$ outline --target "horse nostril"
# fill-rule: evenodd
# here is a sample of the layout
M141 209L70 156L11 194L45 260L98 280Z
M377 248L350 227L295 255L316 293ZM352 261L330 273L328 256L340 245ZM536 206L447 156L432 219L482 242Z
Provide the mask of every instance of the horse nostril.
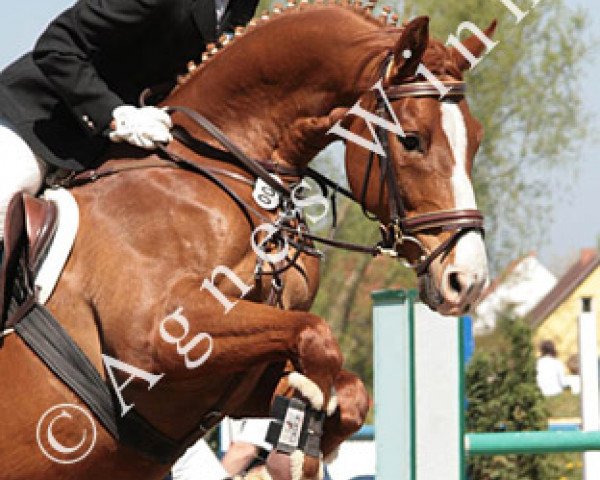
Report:
M461 293L463 288L462 284L460 280L460 276L459 272L451 272L448 276L448 283L451 289L457 293L459 294Z

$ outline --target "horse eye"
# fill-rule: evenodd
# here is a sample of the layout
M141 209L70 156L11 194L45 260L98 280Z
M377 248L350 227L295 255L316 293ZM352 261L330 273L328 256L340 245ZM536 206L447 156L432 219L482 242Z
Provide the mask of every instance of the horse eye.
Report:
M399 140L407 151L418 151L423 152L421 138L415 134L407 133L404 137L398 136Z

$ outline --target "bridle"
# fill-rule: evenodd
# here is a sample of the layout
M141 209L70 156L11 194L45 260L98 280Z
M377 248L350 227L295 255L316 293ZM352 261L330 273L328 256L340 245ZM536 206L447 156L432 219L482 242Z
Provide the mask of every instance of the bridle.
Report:
M389 133L377 124L375 131L385 153L382 157L370 152L360 195L357 199L353 193L311 168L289 168L267 161L250 158L215 125L205 117L188 107L173 106L167 108L167 112L184 114L206 131L226 149L217 148L190 135L185 129L175 126L173 133L174 138L191 150L203 156L232 163L241 167L254 178L260 178L289 202L290 190L288 186L273 179L271 173L300 178L307 176L313 178L325 194L329 188L333 190L334 218L335 225L335 194L339 193L360 204L365 216L371 220L379 220L367 212L366 197L374 161L378 158L380 175L379 200L383 200L383 189L387 188L390 220L386 225L380 224L382 240L374 246L368 246L326 238L311 234L307 229L280 222L276 226L280 232L295 236L297 240L288 239L290 244L303 253L317 256L321 253L306 242L316 241L335 247L376 256L385 255L399 258L402 245L413 244L419 249L420 255L416 261L408 265L420 276L425 274L434 260L439 257L448 255L460 238L470 232L484 233L484 216L478 209L457 209L429 212L408 217L397 182L388 139ZM159 146L163 157L175 166L203 175L224 190L241 209L253 228L252 215L270 222L266 216L240 198L235 192L217 177L226 176L253 186L252 181L242 175L223 169L203 166L173 153L164 146ZM443 98L433 84L413 78L403 83L386 87L384 91L389 101L393 102L405 98L435 98L441 101L463 99L467 85L462 81L443 81L439 83L449 91ZM123 167L102 168L78 174L61 183L70 186L88 182L120 171L138 168L135 164ZM417 237L419 233L455 232L431 252ZM387 116L386 101L377 93L376 112L381 116ZM140 96L140 104L145 105L147 98L158 93L153 89L148 89ZM285 268L272 266L272 272L281 273L295 263L298 253ZM148 168L154 166L166 166L164 161L139 164L139 168ZM386 69L391 57L387 57L382 70ZM282 217L289 219L291 214L287 210ZM268 274L260 266L260 275Z
M367 212L366 197L375 156L379 161L380 178L379 201L383 199L383 189L387 186L389 210L389 223L380 227L383 239L381 246L381 252L396 257L404 244L411 243L418 247L421 254L419 259L410 265L419 276L425 274L433 261L438 257L447 255L461 237L472 231L484 234L484 216L478 209L456 209L430 212L408 217L396 179L396 172L391 157L388 135L380 125L376 125L375 133L386 155L376 155L372 150L369 156L359 200L363 212L368 219L377 220ZM462 99L466 91L466 84L462 81L448 81L440 82L448 91L441 100L439 91L431 82L412 81L403 84L387 86L384 91L388 100L392 102L405 98L436 98L440 101ZM451 231L455 233L430 252L417 237L417 234L439 232L442 231ZM377 96L376 105L376 113L382 117L388 116L386 101L381 95L378 90L374 90Z

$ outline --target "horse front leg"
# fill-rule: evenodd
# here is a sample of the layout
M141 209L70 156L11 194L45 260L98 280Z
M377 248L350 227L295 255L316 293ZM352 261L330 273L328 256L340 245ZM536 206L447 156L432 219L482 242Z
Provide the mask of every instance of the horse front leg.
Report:
M364 425L370 406L370 398L365 386L358 376L346 370L341 370L334 382L334 395L331 399L326 409L327 415L324 422L320 446L323 457L323 463L329 464L336 458L341 443L349 438ZM303 462L307 460L301 451L295 451L292 457L291 474L291 479L307 478L306 474L301 477L293 474L302 468ZM289 397L295 394L294 382L290 382L291 375L283 377L275 393ZM291 371L289 364L287 372Z
M306 392L314 408L323 409L328 404L334 383L341 369L343 358L340 348L328 324L318 316L305 312L283 311L264 305L240 301L228 315L226 324L231 330L219 332L220 346L215 362L229 364L233 356L237 355L237 360L242 367L253 364L272 363L279 360L289 360L296 371L307 377L319 388L320 392Z
M161 345L158 354L165 371L169 369L183 370L181 351L192 362L201 357L205 359L201 367L202 376L229 375L250 370L261 366L289 360L296 370L312 381L318 388L318 392L306 393L314 408L321 409L329 402L334 382L340 372L343 359L341 351L327 323L317 316L306 312L284 311L266 305L240 300L226 314L215 301L190 301L190 295L170 295L164 319L155 331L158 336L163 335L155 341ZM207 355L207 341L200 341L193 345L194 338L210 338L210 353ZM186 339L181 339L181 326L184 322L188 324L184 328ZM169 340L177 339L182 341L164 341L165 337Z
M167 314L156 332L168 341L163 343L158 354L163 366L181 364L181 353L185 351L186 359L193 363L199 358L204 358L201 368L203 377L229 376L254 369L261 366L289 360L297 371L309 380L303 385L296 382L293 386L299 389L315 409L322 410L329 404L335 381L339 374L343 360L340 348L328 324L317 316L306 312L284 311L272 307L243 300L236 301L233 307L224 312L218 303L206 297L203 292L190 295L188 289L179 290L179 295L171 294L167 303L166 313L173 311L177 314ZM307 457L303 463L304 476L311 479L317 476L320 464L318 458ZM231 399L230 405L239 405L239 401L247 398L248 392L236 392L238 399ZM203 336L210 339L210 354L208 355L205 341L194 344L194 339ZM177 339L182 340L181 328L176 327L175 322L184 325L185 343L171 341Z

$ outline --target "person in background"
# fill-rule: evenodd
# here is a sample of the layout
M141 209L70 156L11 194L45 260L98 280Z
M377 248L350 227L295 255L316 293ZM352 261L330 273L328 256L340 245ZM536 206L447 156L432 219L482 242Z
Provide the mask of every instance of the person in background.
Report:
M232 441L222 459L222 464L232 477L249 473L248 478L263 479L268 477L261 474L265 469L270 477L276 480L292 480L290 455L277 452L265 439L271 418L247 418L233 422L237 425L237 434L233 435ZM226 428L223 424L222 428Z
M543 395L547 397L561 394L568 385L565 375L565 368L563 364L557 357L556 349L553 341L549 340L545 340L540 343L540 357L537 359L536 368L537 373L536 378L537 384Z
M234 420L228 419L224 420L220 427L228 429L231 441L221 462L203 439L192 445L174 465L170 475L163 480L226 480L232 478L246 478L254 480L270 478L276 480L292 480L290 455L273 451L273 446L265 441L267 431L271 418L254 418L252 419Z
M185 452L172 467L171 474L165 480L225 480L231 478L229 474L219 461L204 439L200 439Z
M567 361L566 366L568 370L571 375L580 375L579 355L575 354L571 354L573 355L570 355Z
M567 360L566 364L567 370L567 374L565 378L568 385L573 395L579 395L581 392L581 380L580 375L579 354L571 354Z

